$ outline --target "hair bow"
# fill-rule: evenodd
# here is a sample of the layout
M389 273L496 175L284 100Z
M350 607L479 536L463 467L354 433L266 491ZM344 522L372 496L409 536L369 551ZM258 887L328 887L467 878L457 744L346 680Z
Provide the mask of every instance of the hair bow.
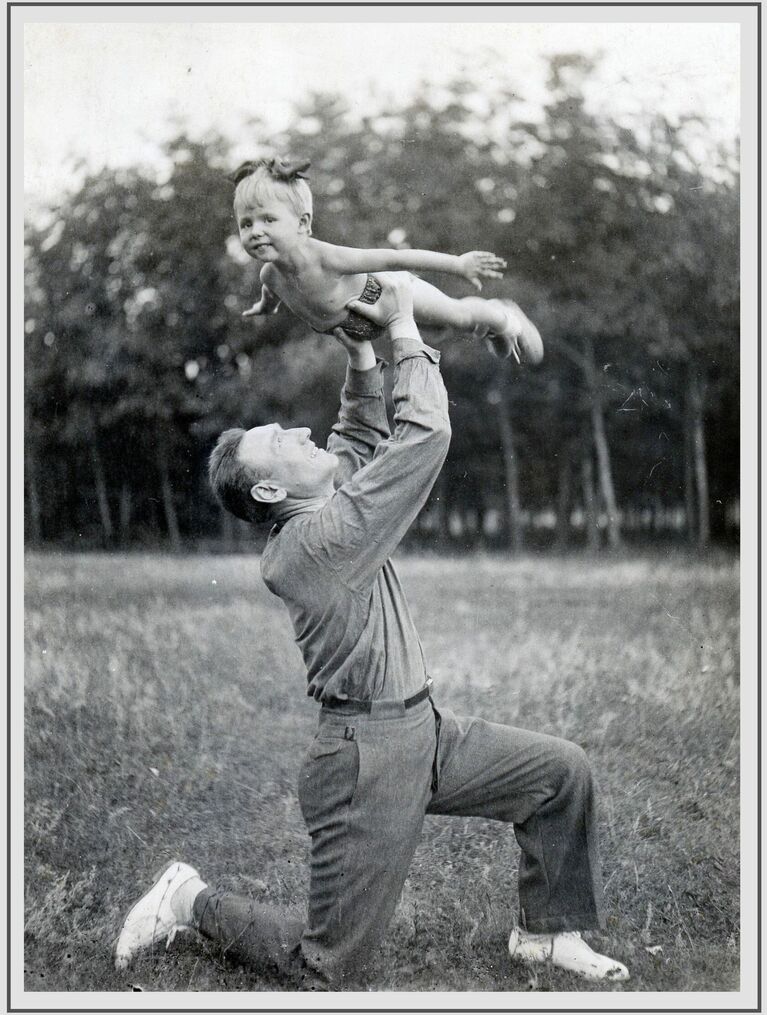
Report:
M244 179L251 174L265 162L261 161L245 161L232 173L226 176L227 180L236 186Z
M226 179L236 186L244 179L261 167L265 167L274 178L283 182L289 182L295 179L306 179L305 174L311 164L309 160L293 162L283 159L274 158L267 160L263 159L255 161L251 160L243 162L233 173L228 175Z
M287 182L297 178L304 179L306 178L305 174L311 164L309 160L297 162L289 162L288 160L274 158L265 163L271 174L277 179Z

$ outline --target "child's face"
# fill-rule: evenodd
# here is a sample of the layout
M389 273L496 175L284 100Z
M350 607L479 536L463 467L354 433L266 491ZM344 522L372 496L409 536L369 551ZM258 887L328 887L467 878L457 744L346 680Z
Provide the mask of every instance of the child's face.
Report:
M279 260L280 256L289 252L296 244L301 236L306 234L307 215L298 216L290 205L276 197L269 196L252 203L244 202L235 204L235 211L241 243L245 251L252 257L264 262Z

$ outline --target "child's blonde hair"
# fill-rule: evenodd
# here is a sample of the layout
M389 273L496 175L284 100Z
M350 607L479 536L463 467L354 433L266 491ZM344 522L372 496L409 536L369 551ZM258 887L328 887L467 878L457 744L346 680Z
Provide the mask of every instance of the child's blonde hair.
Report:
M309 163L302 163L294 166L276 159L257 162L244 163L231 178L235 183L234 206L246 204L263 203L264 199L275 198L288 204L299 218L303 213L313 214L313 201L310 188L303 174Z

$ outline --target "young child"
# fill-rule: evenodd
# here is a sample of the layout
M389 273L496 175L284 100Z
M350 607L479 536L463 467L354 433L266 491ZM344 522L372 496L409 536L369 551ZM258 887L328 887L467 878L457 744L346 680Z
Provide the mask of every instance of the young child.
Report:
M281 302L316 331L329 334L340 325L351 337L374 338L380 335L379 327L346 307L352 300L375 304L381 291L371 272L398 270L418 271L433 270L463 276L481 291L481 277L500 278L507 263L490 252L472 251L458 256L422 250L359 249L328 244L312 236L312 195L305 177L309 162L290 164L281 159L243 163L229 179L235 184L234 209L243 250L263 264L260 274L262 289L260 299L242 315L248 317L275 312ZM537 363L543 358L543 344L537 329L512 300L486 299L474 296L453 299L417 276L413 279L414 315L419 324L453 327L486 339L492 351L501 359L513 355L518 362Z

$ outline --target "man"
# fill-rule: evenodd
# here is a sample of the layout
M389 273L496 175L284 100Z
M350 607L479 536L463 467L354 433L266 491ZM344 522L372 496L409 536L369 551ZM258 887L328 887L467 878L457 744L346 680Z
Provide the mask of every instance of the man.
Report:
M602 925L602 892L594 816L591 774L583 750L568 741L438 710L432 701L421 645L390 557L422 507L445 459L450 439L447 398L439 369L439 354L422 342L413 318L409 275L378 275L383 292L375 305L352 302L351 308L389 330L395 358L395 433L390 436L382 389L382 371L371 344L336 333L348 352L348 367L339 417L325 451L314 446L308 429L284 430L277 424L223 433L210 459L210 482L224 505L242 519L275 522L260 563L265 582L286 604L308 670L308 690L321 704L318 732L299 773L299 801L311 838L311 872L307 923L245 898L210 890L190 865L173 863L127 916L115 951L118 968L126 966L136 951L174 934L178 926L192 926L246 962L275 964L302 989L330 989L359 980L391 918L401 892L426 813L485 817L511 822L522 851L519 873L520 927L512 931L509 947L513 960L551 963L591 979L623 980L629 976L624 965L592 951L577 931Z

